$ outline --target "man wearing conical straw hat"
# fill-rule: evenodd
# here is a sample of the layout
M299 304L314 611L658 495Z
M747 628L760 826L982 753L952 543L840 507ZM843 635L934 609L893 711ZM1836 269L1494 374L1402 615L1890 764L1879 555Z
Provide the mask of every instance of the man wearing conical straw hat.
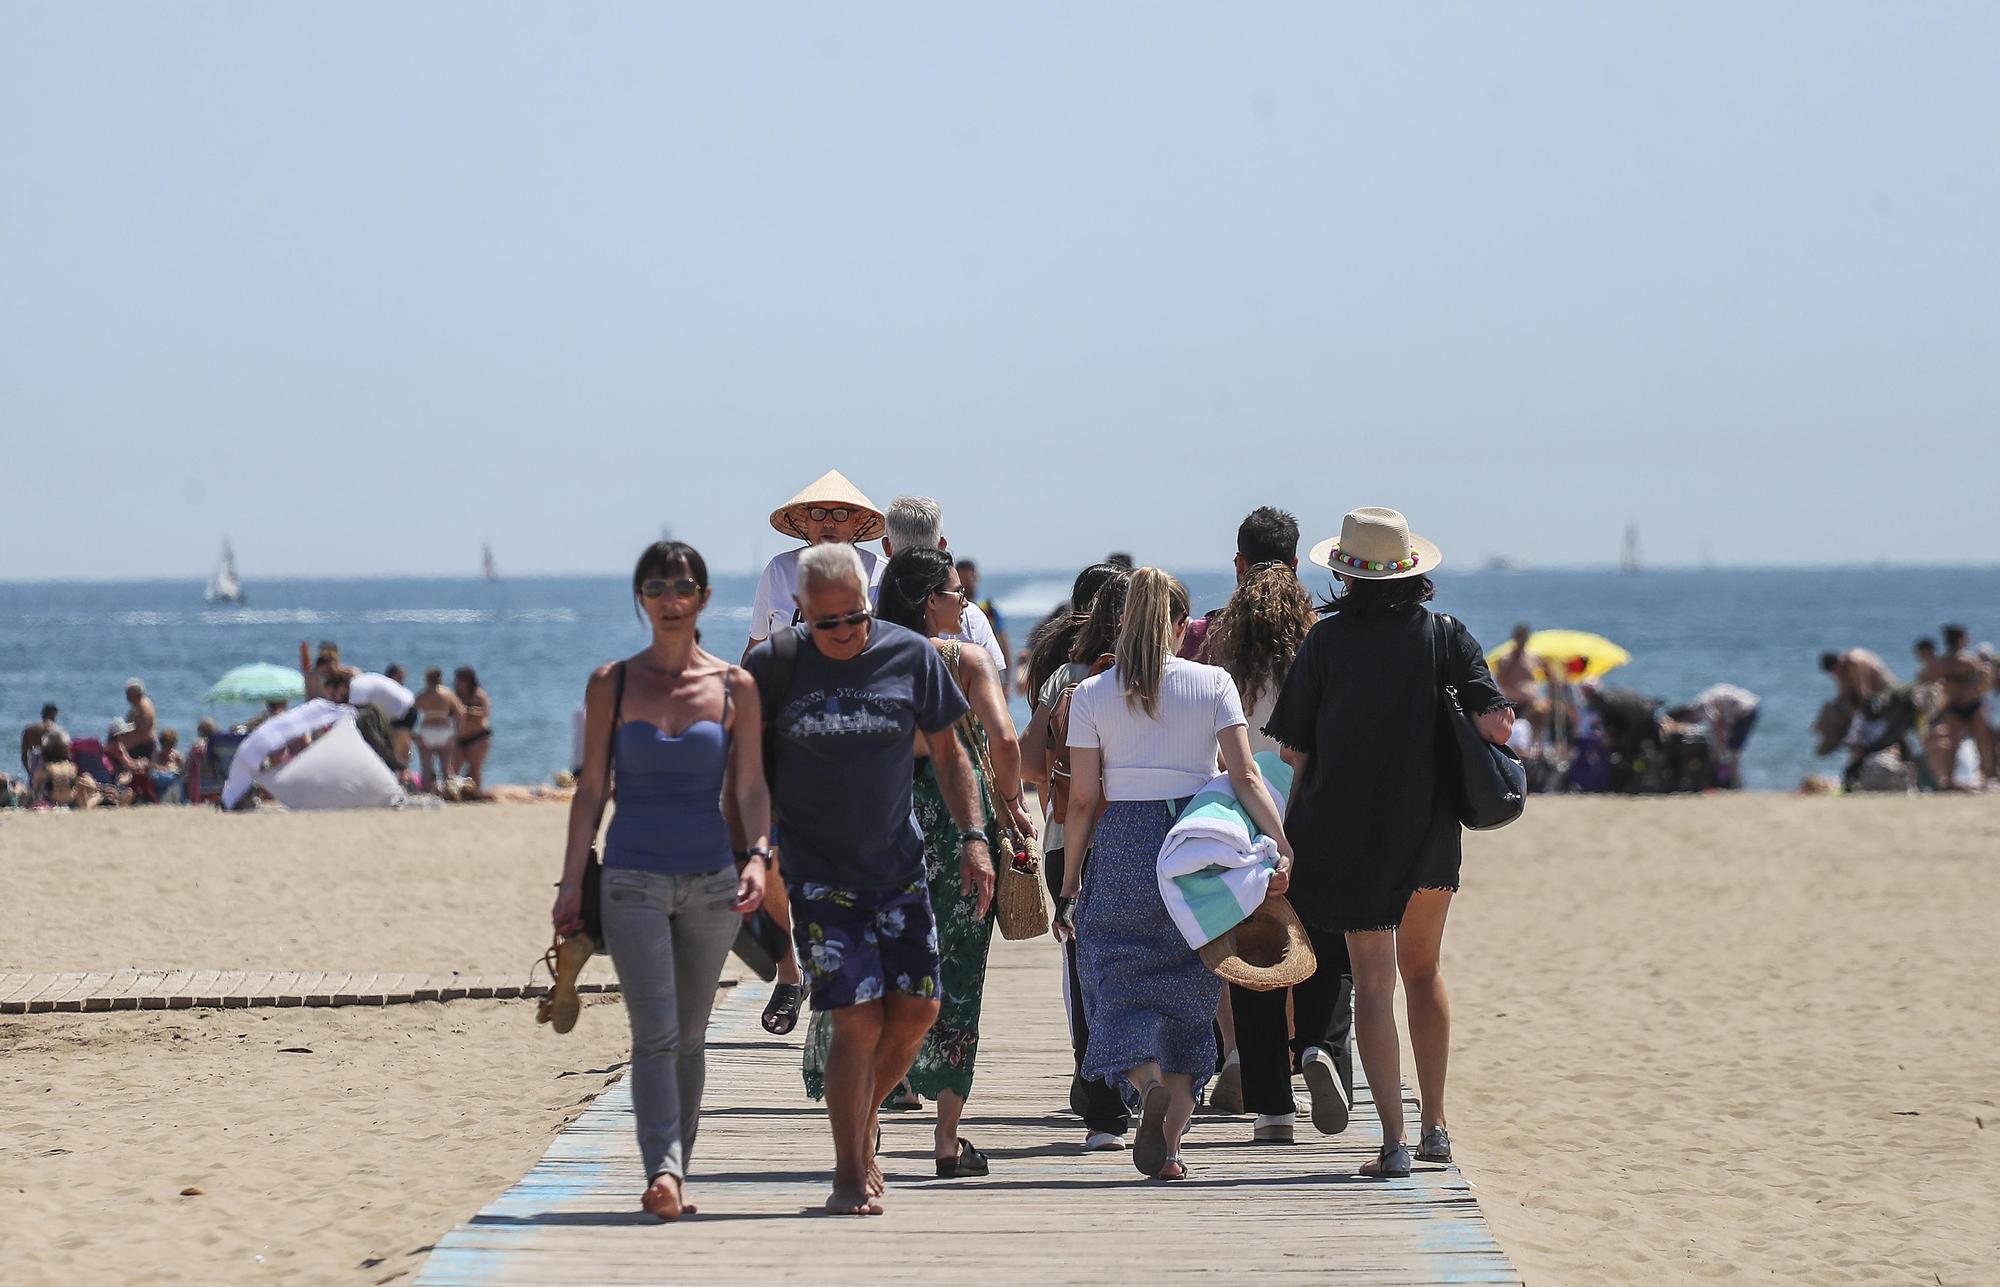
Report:
M884 529L884 514L838 470L830 470L771 513L770 524L779 533L802 540L809 546L835 542L855 544L869 578L870 591L879 583L885 563L874 553L858 544L880 535ZM794 598L801 547L782 552L770 560L760 578L753 603L749 644L750 649L770 636L773 630L793 623L796 610Z

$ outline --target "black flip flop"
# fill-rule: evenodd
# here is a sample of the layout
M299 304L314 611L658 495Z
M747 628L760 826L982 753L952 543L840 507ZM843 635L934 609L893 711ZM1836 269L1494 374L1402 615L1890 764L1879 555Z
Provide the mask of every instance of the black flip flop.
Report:
M786 983L776 983L763 1012L761 1022L764 1029L771 1034L782 1036L790 1034L796 1026L803 997L802 986Z
M960 1137L958 1141L958 1151L956 1157L948 1160L940 1159L935 1162L936 1172L939 1178L962 1178L987 1176L990 1172L989 1160L967 1139Z

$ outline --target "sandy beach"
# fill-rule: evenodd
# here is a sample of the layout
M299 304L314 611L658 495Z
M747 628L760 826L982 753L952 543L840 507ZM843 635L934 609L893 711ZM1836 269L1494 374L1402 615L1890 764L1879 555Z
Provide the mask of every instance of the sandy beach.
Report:
M2000 800L1739 798L1539 801L1519 827L1469 839L1465 886L1446 945L1457 1020L1451 1118L1461 1158L1501 1242L1532 1282L1761 1281L1963 1283L1987 1279L2000 1258L2000 1016L1989 996L2000 962L1989 911L2000 899ZM392 1281L414 1274L429 1243L524 1173L562 1124L619 1072L626 1030L616 1003L592 1005L569 1039L535 1027L529 1002L462 1001L364 1009L47 1015L0 1020L0 1213L13 1280ZM432 813L236 816L169 810L0 819L0 877L10 894L0 969L219 968L522 971L540 951L565 810L545 805L497 805Z

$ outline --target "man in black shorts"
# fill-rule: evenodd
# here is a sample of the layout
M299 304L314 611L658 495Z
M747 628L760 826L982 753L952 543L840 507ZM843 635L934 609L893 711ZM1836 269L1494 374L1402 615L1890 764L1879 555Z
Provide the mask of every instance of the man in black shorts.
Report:
M911 793L917 737L924 739L958 831L962 879L986 915L995 881L974 771L952 727L968 706L935 647L920 634L871 618L866 573L852 545L837 542L810 547L800 555L796 599L804 622L752 648L744 663L763 692L772 687L780 643L791 651L790 673L770 696L773 806L784 840L794 939L815 1009L831 1012L832 1034L824 1075L835 1150L835 1171L828 1213L880 1215L883 1184L874 1156L880 1103L905 1076L938 1011L939 944L925 876L924 838L913 817Z

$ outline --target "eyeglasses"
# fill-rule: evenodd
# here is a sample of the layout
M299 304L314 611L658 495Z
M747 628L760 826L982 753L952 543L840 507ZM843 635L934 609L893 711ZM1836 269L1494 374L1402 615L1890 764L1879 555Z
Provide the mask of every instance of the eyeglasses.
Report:
M940 589L932 593L948 597L955 598L963 605L969 602L969 593L961 587L956 589Z
M817 522L830 520L834 522L845 522L850 518L853 512L849 507L826 507L814 506L808 508L807 512L811 520Z
M678 598L685 599L696 597L702 591L698 582L691 578L682 577L671 580L656 578L645 580L641 586L641 592L646 599L656 600L662 597L670 591Z
M872 614L864 609L841 615L817 619L810 622L812 630L824 632L836 630L844 626L857 626L869 621Z

